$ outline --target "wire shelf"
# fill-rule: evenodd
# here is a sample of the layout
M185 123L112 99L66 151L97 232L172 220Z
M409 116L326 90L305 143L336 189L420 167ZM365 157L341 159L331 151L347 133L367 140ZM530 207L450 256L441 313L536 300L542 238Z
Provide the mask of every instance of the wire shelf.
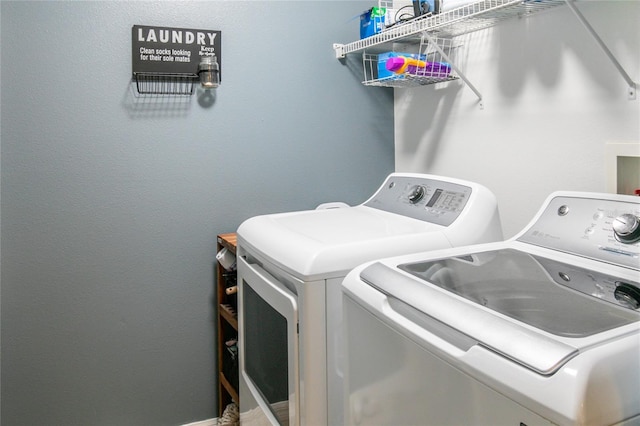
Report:
M136 88L139 94L166 95L172 95L189 96L193 94L194 89L194 85L198 78L197 74L173 74L151 73L135 73L134 76L136 83Z
M430 16L426 15L418 17L399 25L390 27L375 35L347 44L334 44L336 57L341 58L348 54L365 50L382 52L388 49L383 45L404 39L419 39L422 32L427 31L440 37L453 37L487 28L495 25L500 22L517 16L522 17L554 7L565 4L565 0L481 0L471 4Z
M446 12L445 16L435 15L433 22L435 33L441 36L453 37L491 27L503 21L516 17L525 17L538 12L554 7L565 4L565 0L520 0L516 1L492 0L487 0L476 3Z

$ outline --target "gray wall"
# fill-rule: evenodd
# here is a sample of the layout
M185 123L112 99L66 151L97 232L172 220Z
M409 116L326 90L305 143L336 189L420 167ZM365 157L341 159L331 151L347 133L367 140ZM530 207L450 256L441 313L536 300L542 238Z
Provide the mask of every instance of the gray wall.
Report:
M393 169L393 95L391 90L366 88L359 83L357 57L344 65L335 59L331 43L350 41L358 36L357 20L348 20L366 8L367 2L265 2L1 2L1 219L2 425L175 425L215 417L215 398L213 275L216 234L235 230L242 220L257 214L312 208L325 201L363 202ZM187 99L138 97L131 87L131 27L135 24L222 30L223 82L211 107L200 101L201 92Z

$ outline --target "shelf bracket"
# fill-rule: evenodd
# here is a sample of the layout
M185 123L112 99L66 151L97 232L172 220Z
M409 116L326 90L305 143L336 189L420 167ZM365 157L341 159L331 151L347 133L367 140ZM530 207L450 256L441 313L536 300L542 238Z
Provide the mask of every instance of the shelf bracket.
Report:
M442 49L434 39L425 31L422 36L428 40L428 41L438 52L446 61L456 73L475 94L478 98L480 109L484 108L482 95L477 89L466 77L462 72L448 56Z
M638 87L638 83L635 82L625 70L616 58L584 16L577 8L573 0L565 0L565 2L570 9L591 35L613 64L627 83L629 87L628 94L629 100L636 100L636 91Z

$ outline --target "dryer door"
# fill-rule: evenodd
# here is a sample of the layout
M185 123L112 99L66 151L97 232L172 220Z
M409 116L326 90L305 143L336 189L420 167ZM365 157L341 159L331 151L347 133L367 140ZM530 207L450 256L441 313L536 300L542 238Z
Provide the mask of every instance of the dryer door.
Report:
M280 282L257 264L251 264L241 257L238 263L238 276L240 300L240 359L241 391L240 404L242 424L263 423L261 419L265 417L273 424L298 424L299 413L298 364L298 309L296 296ZM250 394L242 394L246 388Z

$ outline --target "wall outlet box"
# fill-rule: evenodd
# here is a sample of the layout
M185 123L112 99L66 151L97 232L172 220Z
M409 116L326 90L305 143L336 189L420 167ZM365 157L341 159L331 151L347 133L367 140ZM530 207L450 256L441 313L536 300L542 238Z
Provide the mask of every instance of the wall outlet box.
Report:
M640 190L640 142L629 141L622 142L612 141L605 144L605 154L607 185L607 192L628 195L637 195L635 190Z

